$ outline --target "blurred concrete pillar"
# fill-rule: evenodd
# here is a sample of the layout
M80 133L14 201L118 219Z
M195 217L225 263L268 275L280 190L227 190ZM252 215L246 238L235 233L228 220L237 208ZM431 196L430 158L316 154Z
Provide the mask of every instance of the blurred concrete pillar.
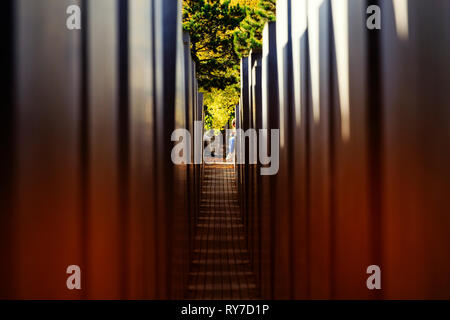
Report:
M154 115L155 75L154 68L154 33L153 0L131 0L129 6L130 28L129 32L130 60L130 143L130 213L128 249L130 262L128 271L129 285L129 291L127 297L133 299L156 299L156 265L155 212L154 206L155 200L156 185L154 179L155 148L154 133L155 124Z
M418 0L387 0L381 2L382 19L381 40L381 76L383 133L382 131L382 159L383 163L382 180L382 251L383 292L386 298L401 299L415 298L436 299L449 297L450 277L450 218L448 214L450 210L449 194L450 186L450 125L450 98L449 94L450 70L448 59L450 55L450 40L448 33L450 26L450 2L443 0L422 1Z
M366 272L368 266L381 263L377 259L378 250L372 245L379 233L376 222L379 212L373 203L379 194L377 181L376 173L379 163L376 142L379 124L376 117L372 116L372 109L379 109L379 105L372 104L379 93L375 88L376 76L370 73L370 67L376 68L377 49L373 49L373 56L369 54L370 36L376 36L377 30L368 30L366 26L366 15L362 14L367 8L365 1L353 0L337 1L331 0L330 50L331 62L330 67L331 85L330 90L331 152L330 150L332 192L331 197L331 233L333 238L331 240L332 298L344 299L377 297L378 291L369 291L366 286L367 277Z
M291 236L292 232L291 228L292 224L292 193L290 176L292 172L291 166L292 110L293 83L292 74L292 43L291 38L292 26L291 22L292 10L292 0L277 1L277 22L276 35L278 67L279 122L280 136L280 166L278 174L276 177L276 203L275 232L278 236L275 238L274 261L274 296L279 299L288 299L292 297L292 247Z
M292 43L292 68L293 72L292 79L293 83L292 92L292 107L290 116L292 125L292 156L293 160L292 165L292 196L295 202L292 208L292 229L296 231L292 233L292 241L293 247L292 251L293 279L293 298L298 299L304 299L309 297L309 280L310 274L309 255L309 202L308 198L309 182L308 178L309 170L309 144L308 135L310 122L309 118L310 112L308 101L309 101L309 90L310 82L307 21L307 0L298 0L292 2L292 31L290 36Z
M80 5L80 1L55 1L49 0L37 1L17 0L15 4L15 63L14 73L16 90L15 114L16 140L15 157L16 167L13 222L14 228L10 244L15 252L12 258L14 271L11 277L14 285L12 297L22 299L50 299L55 298L68 299L81 297L81 291L69 291L66 286L66 268L72 264L83 265L84 261L82 253L82 221L80 186L81 181L80 168L80 116L81 102L80 98L81 86L81 32L68 30L64 19L66 10L69 5Z

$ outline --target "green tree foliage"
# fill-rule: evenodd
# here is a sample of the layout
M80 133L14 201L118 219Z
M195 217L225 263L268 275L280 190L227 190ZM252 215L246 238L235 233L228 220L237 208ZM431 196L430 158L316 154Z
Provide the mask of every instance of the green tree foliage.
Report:
M253 49L262 48L262 32L265 22L275 20L275 0L183 0L183 29L190 33L191 45L191 53L196 64L197 76L201 90L205 93L205 128L221 129L229 121L230 117L234 117L234 108L239 99L240 72L239 67L240 58L247 55Z
M191 40L191 50L193 58L196 64L198 81L201 88L207 92L214 88L219 89L224 89L229 86L239 83L239 58L234 47L233 34L239 27L241 23L246 17L246 10L238 5L236 6L230 6L230 0L225 1L215 0L184 0L183 15L183 26L185 30L189 32Z
M251 50L256 49L262 49L262 34L265 24L269 21L275 21L276 4L276 0L259 0L258 4L253 6L246 6L246 17L241 24L239 29L234 32L234 39L235 49L239 56L239 57L248 56Z
M212 89L211 92L206 93L204 97L205 107L205 129L215 129L219 130L223 129L228 122L230 118L234 117L235 107L238 103L239 97L236 93L236 89L232 85L222 90L220 89Z

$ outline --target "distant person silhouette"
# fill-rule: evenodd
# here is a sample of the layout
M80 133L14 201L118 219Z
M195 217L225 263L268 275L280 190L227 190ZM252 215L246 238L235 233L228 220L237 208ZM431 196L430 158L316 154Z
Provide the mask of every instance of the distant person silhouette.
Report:
M229 140L229 147L228 154L226 159L227 161L231 161L234 153L235 151L236 132L236 119L233 119L231 132Z

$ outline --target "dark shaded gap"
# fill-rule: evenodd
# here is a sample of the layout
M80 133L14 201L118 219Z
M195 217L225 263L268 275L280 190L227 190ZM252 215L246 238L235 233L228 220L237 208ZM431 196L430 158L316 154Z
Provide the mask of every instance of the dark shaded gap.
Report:
M285 68L286 75L285 94L287 97L284 102L284 119L280 119L284 126L280 124L280 128L285 126L286 135L285 136L287 148L286 149L286 177L289 177L294 170L293 160L294 152L293 144L294 140L295 117L290 116L295 114L294 92L293 79L294 81L293 66L292 43L292 5L291 1L287 1L287 32L289 36L287 43L283 50L284 59L286 59L286 70ZM293 198L292 187L289 183L289 178L286 192L287 202L287 211L289 223L290 225L288 229L287 242L289 245L288 271L290 279L294 279L294 260L293 258L296 254L294 250L295 245L293 236L294 228L293 218L295 205L295 202ZM288 295L291 299L294 295L294 287L291 282L288 286Z
M382 205L382 192L381 188L382 184L382 127L383 125L382 120L383 116L382 109L382 93L381 79L382 75L381 52L381 30L373 29L375 30L367 30L368 36L367 49L368 53L367 58L367 64L368 68L367 77L368 88L370 88L370 92L367 98L368 108L367 118L368 136L368 151L370 191L370 223L371 229L370 241L373 263L379 265L382 269L382 219L381 215ZM380 6L380 0L368 0L367 6L374 5ZM373 294L380 300L382 297L382 290L374 290Z
M15 7L14 0L7 0L2 2L2 8L0 12L0 34L4 46L0 51L0 95L1 99L0 116L2 123L0 127L0 175L1 179L0 186L0 275L1 286L0 291L0 299L13 298L13 254L14 250L11 245L13 242L11 233L13 221L14 182L15 172L15 88L15 66L16 62L14 57L15 49L15 40L14 42L15 28L14 22L15 14Z
M122 267L120 286L121 295L125 298L129 288L127 280L130 269L127 254L127 249L129 246L129 187L130 170L129 165L130 142L129 119L129 44L129 11L128 0L118 0L118 55L119 59L118 64L118 99L119 103L118 118L118 176L119 182L118 186L119 202L119 209L121 234L121 238L119 251L120 260L119 262Z
M90 211L89 207L90 197L90 178L89 160L90 156L89 149L89 138L90 134L89 127L89 61L88 53L89 47L89 15L88 0L81 0L82 21L81 38L81 71L80 98L81 98L79 131L80 137L80 149L79 153L80 159L80 198L82 244L82 259L81 270L87 270L89 256L88 258L89 246L88 240L89 230L89 221ZM82 281L84 282L82 294L82 298L86 299L89 295L88 282L89 284L89 272L83 273Z
M336 164L335 149L337 141L340 137L340 126L334 121L337 121L339 106L339 93L335 85L338 83L337 59L336 54L334 29L333 24L333 18L331 10L331 4L329 0L328 4L330 9L328 11L329 45L329 66L330 70L329 83L330 114L329 112L329 148L330 170L330 182L329 186L330 202L330 210L329 214L330 218L330 299L334 299L336 296L336 281L337 277L336 262L336 221L334 208L336 203L335 192L335 181Z

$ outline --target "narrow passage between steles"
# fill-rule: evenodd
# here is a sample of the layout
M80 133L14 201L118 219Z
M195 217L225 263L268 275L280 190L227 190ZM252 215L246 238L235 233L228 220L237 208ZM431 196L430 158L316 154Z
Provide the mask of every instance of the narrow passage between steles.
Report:
M187 295L187 299L257 299L255 279L251 269L246 243L244 226L240 213L236 176L232 165L214 164L205 165L201 191L201 203L196 228L195 245Z

